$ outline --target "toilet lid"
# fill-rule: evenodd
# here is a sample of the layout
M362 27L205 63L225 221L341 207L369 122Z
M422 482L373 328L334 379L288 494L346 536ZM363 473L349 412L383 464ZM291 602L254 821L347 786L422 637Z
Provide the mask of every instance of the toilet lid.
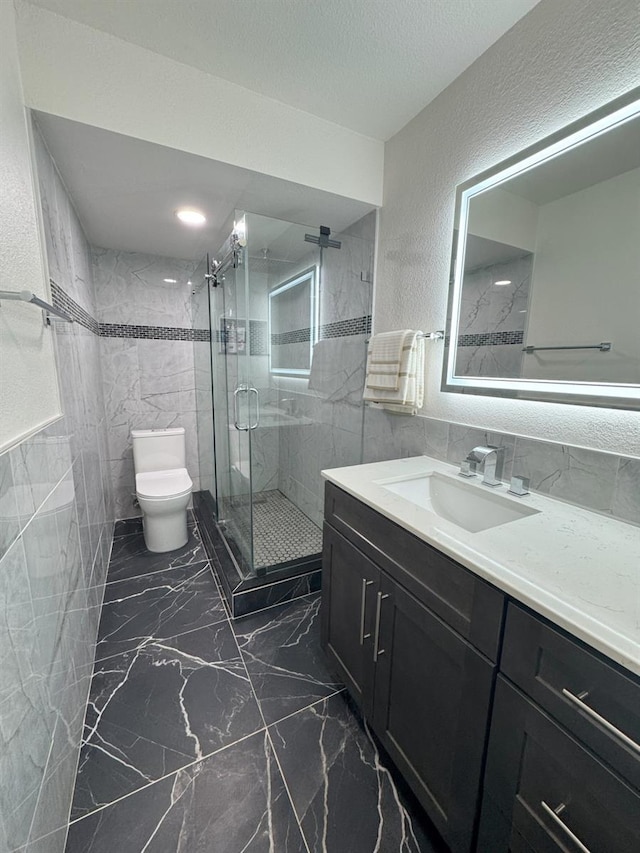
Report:
M185 468L174 469L140 473L136 475L136 491L139 496L153 498L176 496L191 491L193 484Z

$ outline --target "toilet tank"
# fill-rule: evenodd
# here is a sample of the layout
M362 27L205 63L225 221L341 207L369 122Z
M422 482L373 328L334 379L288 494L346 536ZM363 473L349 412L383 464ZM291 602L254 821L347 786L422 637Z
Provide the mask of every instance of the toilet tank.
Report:
M184 427L165 429L133 430L131 432L133 446L134 468L135 474L186 467L185 434Z

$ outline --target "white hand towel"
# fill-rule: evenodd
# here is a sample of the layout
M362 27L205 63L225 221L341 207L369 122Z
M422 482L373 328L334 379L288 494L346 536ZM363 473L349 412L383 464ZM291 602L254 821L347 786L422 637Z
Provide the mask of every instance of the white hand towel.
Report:
M403 414L416 414L424 402L424 389L425 355L424 338L420 332L409 330L405 338L406 344L402 351L402 357L399 374L398 390L370 386L369 378L372 374L369 365L369 358L367 365L367 376L364 393L364 400L375 406L380 406L391 412ZM378 381L378 375L373 373L375 377L374 382ZM372 349L370 341L369 356L371 356Z
M403 356L409 346L412 333L412 330L401 330L374 335L370 341L367 365L367 376L366 385L370 389L397 391L400 385L400 375Z

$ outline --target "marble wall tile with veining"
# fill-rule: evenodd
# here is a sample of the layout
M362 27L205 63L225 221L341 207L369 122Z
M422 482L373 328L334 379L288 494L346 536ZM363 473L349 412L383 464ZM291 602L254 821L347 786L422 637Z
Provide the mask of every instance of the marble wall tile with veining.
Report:
M411 456L423 455L426 451L426 422L424 418L390 414L383 410L371 407L366 407L364 417L364 426L363 461L367 462L382 461L386 459L400 458Z
M63 839L57 840L55 831L66 826L70 809L80 746L83 714L77 714L75 721L61 717L57 719L47 762L40 788L38 807L35 811L29 834L29 845L26 850L31 853L33 844L42 838L41 849L53 852L65 848L55 847ZM79 708L83 709L87 691L80 699Z
M108 491L103 472L108 457L98 337L80 324L53 326L55 356L60 385L64 417L11 451L12 475L24 531L4 558L11 558L14 569L21 565L24 578L19 587L29 598L4 611L19 675L11 681L17 689L34 682L38 689L38 715L44 728L47 753L32 764L39 767L38 779L45 780L34 793L26 776L10 772L17 796L27 803L37 796L37 807L23 827L23 835L33 826L28 851L60 850L65 836L54 829L66 822L92 662L105 566L99 579L94 572L97 564L106 562L109 544L101 545L103 533L109 539L111 531L105 520ZM58 285L95 317L95 297L89 248L79 219L37 130L35 131L36 158L50 273ZM16 734L15 745L26 755L40 742L38 717ZM5 731L10 714L19 707L18 692L7 702L0 702L0 730ZM9 563L4 564L3 578L12 578ZM54 830L40 841L33 837ZM22 550L23 560L12 560Z
M34 628L34 617L30 594L27 564L22 539L17 538L0 561L0 607L3 614L3 620L0 625L4 633L1 648L4 653L0 657L0 721L9 707L11 694L18 683L28 680L37 670L37 637Z
M447 453L450 427L448 422L429 418L424 418L425 436L425 441L424 454L443 461L447 460Z
M512 378L519 378L522 374L522 365L523 353L521 344L505 344L501 345L488 345L459 347L456 354L455 369L455 374L461 376L474 376Z
M193 262L139 253L125 252L92 247L93 271L95 281L98 307L98 318L100 322L190 328L192 323L191 312L191 286L188 282L196 266ZM163 281L165 278L176 279L176 283Z
M14 484L9 452L0 455L0 560L18 535L20 529L16 491Z
M18 849L27 842L51 746L52 731L48 726L38 677L34 676L25 681L17 680L12 683L11 696L1 705L0 746L0 845L2 850L12 851ZM3 627L0 623L0 640L3 650L7 650Z
M135 492L135 477L132 456L122 459L109 461L113 491L113 520L136 517L142 515L140 508L137 504Z
M460 333L465 334L501 331L524 330L528 305L533 256L529 254L522 258L490 266L474 272L465 272L460 309ZM495 286L497 280L511 281L508 286Z
M338 236L342 243L341 249L328 249L323 252L323 258L321 278L321 324L330 323L350 318L360 317L371 313L372 285L371 281L363 281L360 274L372 275L373 238L365 239L345 234Z
M531 478L531 489L572 503L602 512L610 511L612 505L618 467L618 457L612 455L565 445L546 443L518 437L515 444L515 455L513 463L513 473Z
M619 462L612 505L612 514L617 518L640 525L640 459L622 457Z

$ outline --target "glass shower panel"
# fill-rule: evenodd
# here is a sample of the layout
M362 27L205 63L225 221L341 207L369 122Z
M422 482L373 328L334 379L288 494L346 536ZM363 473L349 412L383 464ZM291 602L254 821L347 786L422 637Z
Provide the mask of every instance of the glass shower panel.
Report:
M218 518L243 574L251 573L253 566L251 455L251 427L254 423L256 409L250 389L247 316L247 281L243 265L239 264L237 268L229 267L219 278L219 285L211 288L212 358L213 362L215 426L217 462Z
M213 414L211 345L205 338L209 328L210 307L209 302L209 282L205 276L209 270L209 256L207 255L197 267L192 277L192 323L195 330L202 333L203 340L194 340L194 358L196 405L196 418L200 480L200 489L207 497L211 513L215 515L217 502L215 460L216 461Z
M259 402L259 414L251 431L251 451L254 563L255 574L261 575L272 569L299 562L322 551L321 525L299 480L291 476L290 453L292 447L301 448L300 466L306 465L304 448L310 449L314 444L315 410L308 403L308 389L311 370L311 354L319 335L319 297L322 273L320 247L305 241L305 233L317 234L319 229L248 213L245 217L247 244L244 254L244 270L248 290L249 370L253 401Z

